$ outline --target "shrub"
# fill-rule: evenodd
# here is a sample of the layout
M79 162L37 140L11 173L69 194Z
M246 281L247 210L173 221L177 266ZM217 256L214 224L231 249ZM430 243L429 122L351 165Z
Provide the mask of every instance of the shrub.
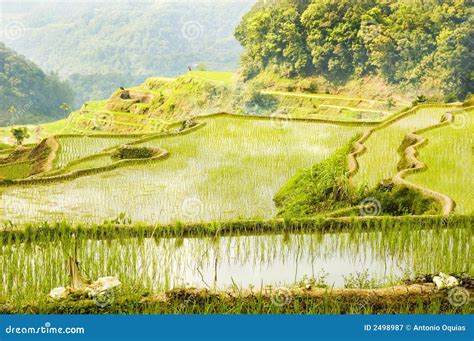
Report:
M145 147L138 147L128 146L124 145L117 149L117 150L113 155L113 157L121 159L144 159L153 157L155 153L153 149Z
M29 133L28 132L28 128L26 127L20 127L16 128L12 128L11 131L11 132L13 136L16 140L18 145L22 145L24 140L30 137Z
M246 113L255 114L267 114L272 112L276 110L278 105L278 101L275 96L261 93L262 88L261 84L249 83L244 86L240 84L234 89L233 108L243 108Z
M278 216L293 217L299 217L310 216L319 213L351 206L354 195L352 190L346 173L347 165L347 156L351 149L354 138L345 146L336 151L332 156L320 163L314 165L309 169L302 170L285 184L274 197L274 201L279 210Z
M432 198L425 197L423 194L406 186L395 186L391 183L379 185L365 196L376 198L380 203L383 215L401 215L412 214L416 215L431 214L438 214L441 209L440 204Z

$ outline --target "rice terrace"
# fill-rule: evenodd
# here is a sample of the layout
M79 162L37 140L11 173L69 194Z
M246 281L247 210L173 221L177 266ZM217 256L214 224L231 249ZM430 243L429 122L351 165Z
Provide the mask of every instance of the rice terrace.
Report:
M333 79L329 65L340 65L334 61L322 67L325 56L316 56L317 35L308 33L306 69L299 69L290 52L260 59L251 44L263 44L271 37L259 37L252 29L272 30L266 16L275 15L275 20L289 20L296 6L292 1L267 5L260 1L242 19L234 34L244 50L239 71L211 71L218 68L192 65L171 77L155 76L129 86L118 85L107 97L85 101L72 109L62 105L63 117L27 122L6 121L0 131L0 313L105 314L427 314L472 314L474 287L473 236L474 217L474 99L471 94L472 80L447 94L430 84L388 80L372 66L360 75L354 71L343 81ZM331 11L324 0L300 9L299 29L314 30L312 23L324 19L315 12ZM23 58L1 43L1 54ZM10 105L8 111L11 115L22 108ZM368 29L362 20L358 29ZM402 15L393 8L392 16Z

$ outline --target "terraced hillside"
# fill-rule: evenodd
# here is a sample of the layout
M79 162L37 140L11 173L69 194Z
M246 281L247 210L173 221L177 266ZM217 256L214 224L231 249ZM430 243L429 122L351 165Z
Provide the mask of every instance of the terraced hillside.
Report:
M135 220L148 222L195 221L220 220L235 218L270 218L275 212L272 199L279 187L298 170L321 161L359 132L362 128L315 123L278 121L225 116L203 118L203 127L187 135L153 139L135 146L158 147L166 150L171 154L167 160L151 165L136 166L119 169L103 174L85 177L65 183L10 189L2 194L3 217L13 221L53 221L66 217L76 222L85 221L100 222L114 217L124 212ZM85 155L64 147L60 153L58 165ZM95 149L102 138L92 139L85 138ZM109 143L101 147L120 143L115 139L108 139ZM70 137L59 141L69 143ZM92 212L86 207L97 207ZM339 139L333 139L334 134L338 134Z
M31 136L25 143L33 143L53 134L143 134L167 131L173 124L191 117L222 112L238 113L245 115L258 115L289 118L299 118L354 122L377 123L401 109L400 105L387 108L385 101L350 96L273 91L262 91L262 96L257 96L258 89L246 90L244 85L239 82L237 75L229 72L215 72L193 71L177 78L156 77L147 79L142 85L117 91L107 100L84 103L81 109L73 113L66 119L47 124L27 126ZM9 133L9 128L0 128L0 143L15 143Z
M420 149L418 158L424 162L427 166L426 171L409 176L408 180L420 185L445 194L452 198L456 204L456 212L462 214L470 214L474 213L474 197L473 193L474 181L472 174L474 174L474 111L471 109L466 111L460 111L454 112L455 116L452 123L444 127L428 131L422 134L428 141L427 145Z
M166 293L178 287L216 288L260 286L265 294L267 286L294 283L296 288L310 285L344 287L362 286L365 295L375 294L371 287L383 292L385 286L399 284L407 274L436 273L440 271L473 274L468 264L471 218L459 215L472 212L472 108L467 104L425 104L402 110L386 110L384 101L339 95L265 91L259 93L275 100L277 111L233 111L231 98L237 82L231 73L192 72L180 79L154 78L137 87L117 91L107 100L89 103L66 119L45 125L29 126L32 136L23 147L2 146L0 153L0 222L4 253L0 255L0 270L7 274L1 280L0 296L8 297L9 305L0 305L4 312L24 312L33 301L45 312L58 310L58 306L45 298L49 290L66 282L68 277L62 271L65 255L71 252L71 234L78 237L78 254L89 275L97 277L104 271L118 275L125 286L115 302L122 309L128 305L121 299L143 302L144 292ZM399 297L396 308L377 295L377 310L469 312L469 305L446 309L442 294L435 290L412 293L418 308L407 296ZM281 190L292 204L302 203L319 207L311 214L290 216L281 208L278 196ZM333 302L331 306L348 312L360 311L358 295L340 305ZM66 304L67 309L95 312L94 308ZM336 302L345 289L335 289L330 299ZM3 141L12 143L6 127L0 133ZM41 241L43 246L31 248L24 241ZM322 293L311 292L310 304ZM201 105L214 92L210 105ZM304 185L297 191L291 191L295 183ZM141 311L141 302L129 311ZM444 197L453 202L446 210ZM361 312L371 312L371 303ZM267 232L277 235L253 236ZM187 99L187 91L196 95ZM21 282L15 273L22 273Z
M155 78L147 80L142 86L118 91L107 101L89 103L66 119L35 128L35 139L59 133L55 138L60 146L54 158L53 167L46 172L31 176L32 162L7 162L0 166L0 176L13 181L1 193L2 219L16 221L53 221L65 218L73 221L101 222L124 213L135 221L156 222L224 220L232 219L270 218L277 212L272 198L280 187L301 169L307 168L324 160L358 134L362 136L359 145L353 148L355 158L349 158L348 170L354 190L375 188L382 180L392 179L401 168L401 148L406 134L438 124L445 113L455 109L460 118L468 114L460 104L447 105L437 104L421 105L408 110L371 116L358 115L350 117L345 112L334 115L303 113L299 111L255 116L248 114L215 114L216 108L205 107L201 113L175 115L170 102L179 108L199 106L199 100L187 101L183 94L192 88L202 97L219 87L221 96L213 104L231 103L224 95L237 82L233 74L194 71L177 79ZM279 97L282 104L287 98L296 99L303 108L306 100L316 109L326 105L350 108L350 112L375 112L383 109L383 101L338 95L293 93L269 90L261 93ZM139 147L160 149L168 159L154 163L135 161L117 162L113 154L124 144ZM432 171L411 176L414 181L448 196L454 194L449 185L440 185L439 175ZM463 151L469 151L470 143L462 143L470 134L472 126L468 125L457 132L456 145L462 145ZM459 202L458 213L469 212L471 205L468 193L454 195ZM470 164L469 153L459 153L467 156L459 162ZM188 132L184 124L199 124ZM429 170L436 162L431 159L426 162ZM129 193L135 199L131 201L120 193ZM354 209L342 214L358 214ZM87 207L97 207L92 213ZM423 175L429 173L430 181ZM470 181L459 176L460 181ZM1 153L9 155L9 149Z
M358 186L362 186L373 187L379 182L384 179L390 179L396 174L400 157L399 149L406 134L416 130L422 129L439 123L444 114L456 108L456 106L441 106L422 107L411 110L397 118L390 125L383 125L373 131L364 143L366 150L362 155L358 157L359 169L357 173L353 178L354 183Z

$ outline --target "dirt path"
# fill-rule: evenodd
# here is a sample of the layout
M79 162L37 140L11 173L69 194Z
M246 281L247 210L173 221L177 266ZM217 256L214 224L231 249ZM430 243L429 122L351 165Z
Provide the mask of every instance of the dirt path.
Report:
M400 163L403 167L392 179L396 185L404 185L420 192L426 196L434 199L440 203L442 207L442 211L445 216L453 213L456 205L453 199L446 195L421 186L413 183L405 179L408 175L418 172L426 170L426 164L418 159L418 148L424 146L428 140L424 137L420 135L425 132L449 125L454 121L454 114L448 113L443 115L440 123L415 131L406 135L404 140L402 143L402 149L405 144L406 146L402 153L402 157Z
M354 101L361 101L373 103L378 103L383 104L386 102L378 100L373 100L362 98L346 96L318 94L293 93L291 92L278 91L266 90L267 91L262 91L263 94L276 95L292 97L314 98L321 99L334 99Z
M50 154L48 156L44 165L43 172L46 172L52 170L54 161L56 159L59 149L59 143L56 138L54 136L47 138L47 142L51 150Z
M30 158L33 157L32 164L32 171L30 174L30 176L41 173L47 172L53 169L55 160L60 147L59 143L55 137L51 136L44 140L36 147L32 150L30 154ZM45 151L48 153L45 156Z
M179 289L160 294L147 297L142 300L143 303L168 303L176 300L180 301L184 299L191 301L197 301L213 299L223 300L221 301L240 299L261 299L275 301L285 303L290 303L295 300L302 299L324 300L331 299L343 301L349 303L358 303L368 305L403 304L409 302L426 302L436 298L442 298L447 296L447 292L438 290L434 284L415 284L411 285L402 285L384 288L372 289L324 288L275 288L252 290L248 289L238 290L229 290L219 291L204 289Z
M54 161L55 160L59 150L59 143L54 136L53 136L46 138L46 144L50 149L49 155L43 163L42 172L48 172L53 169L53 165Z
M359 165L358 158L368 150L364 144L371 136L375 132L383 129L407 117L408 116L415 115L419 110L429 106L420 105L391 117L372 128L366 130L358 140L353 143L351 151L348 156L348 170L347 174L349 178L353 178L357 173L359 169ZM447 104L442 107L457 109L455 108L463 108L462 104ZM467 107L464 109L468 109L472 107Z
M366 112L377 113L381 113L385 115L389 115L391 113L390 112L382 110L368 109L364 108L352 107L343 106L333 105L322 104L318 106L321 107L323 107L341 109L345 109L350 111L359 112Z

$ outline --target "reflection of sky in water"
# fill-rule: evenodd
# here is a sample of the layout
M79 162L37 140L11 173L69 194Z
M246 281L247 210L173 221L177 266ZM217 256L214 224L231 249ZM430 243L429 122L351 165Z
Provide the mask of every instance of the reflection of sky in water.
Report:
M171 272L175 274L175 285L185 284L198 287L213 286L217 275L217 287L228 287L234 283L241 287L253 286L257 288L267 285L289 285L301 280L306 276L310 278L319 278L325 271L327 275L326 281L329 286L342 287L344 283L344 276L358 272L368 271L370 278L387 279L391 276L398 276L402 274L401 263L389 258L382 260L374 255L370 249L355 251L339 252L335 250L327 252L328 245L322 246L320 250L298 250L297 246L293 244L291 250L280 253L278 249L267 250L273 252L273 257L265 257L258 249L257 245L245 251L243 256L238 254L235 239L230 248L226 247L229 238L223 238L220 242L220 252L211 246L203 252L204 256L200 258L193 257L187 253L192 247L193 240L185 240L183 246L175 251L175 255L185 258L180 265L170 266ZM331 235L326 241L330 244ZM216 254L217 256L217 272L216 269ZM266 237L252 237L260 239ZM226 248L225 252L221 248Z
M144 239L133 238L106 240L78 240L78 260L88 276L93 279L106 276L117 276L127 288L141 288L156 292L175 287L210 287L227 288L235 284L241 288L269 286L291 285L305 278L318 278L327 272L326 282L329 286L344 287L344 277L367 271L367 278L383 285L391 280L405 277L409 273L459 272L469 268L467 261L471 252L465 243L472 236L467 229L443 229L442 231L432 230L421 230L385 232L323 233L209 238L192 238L176 239L172 238ZM73 243L53 242L24 243L0 246L0 295L24 295L33 288L39 292L48 292L51 288L67 285L68 279L64 269L65 259L74 252ZM21 265L21 276L16 270Z
M158 243L148 238L139 243L132 252L133 256L125 252L122 263L118 264L118 272L124 271L125 276L145 276L148 283L156 289L161 288L167 283L172 287L180 286L209 287L217 286L223 288L236 284L240 287L253 286L257 288L267 285L290 285L305 278L319 278L323 273L327 273L326 281L329 286L342 287L344 283L344 276L367 270L370 278L388 281L392 276L402 276L402 269L408 268L407 261L399 261L386 255L377 255L363 242L351 242L352 246L339 247L339 238L345 239L348 235L343 233L338 235L332 234L324 235L322 241L317 241L313 235L283 236L223 237L214 243L207 239L190 238L178 242L174 239L164 239ZM85 252L85 257L98 253L101 248L100 244L107 247L103 242L89 241L89 252ZM134 262L128 261L135 258Z
M221 287L231 286L234 281L240 287L248 287L252 285L258 288L263 285L279 285L292 284L301 280L306 276L310 278L319 278L323 272L327 273L326 281L329 286L342 287L344 283L344 277L351 273L361 272L368 270L370 277L379 279L388 278L394 275L401 275L401 271L397 271L396 262L375 260L371 256L363 257L358 254L350 254L342 257L335 255L324 258L312 255L306 255L299 257L293 255L284 260L276 259L270 263L255 265L247 263L231 262L218 262L217 275L217 285ZM193 286L203 286L203 281L197 275L192 263L183 274L184 283L189 283ZM215 274L212 263L200 270L207 284L212 286Z

